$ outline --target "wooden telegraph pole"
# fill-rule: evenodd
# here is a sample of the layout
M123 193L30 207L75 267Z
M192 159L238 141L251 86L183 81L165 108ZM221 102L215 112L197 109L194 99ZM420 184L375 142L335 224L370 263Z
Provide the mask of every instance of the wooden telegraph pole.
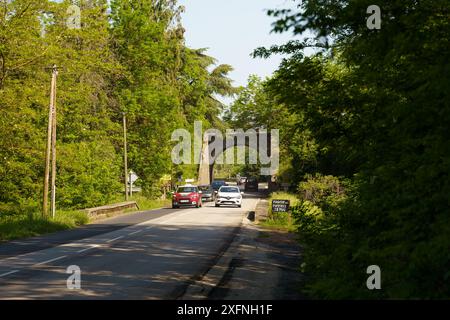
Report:
M52 75L51 86L50 101L48 123L47 145L46 156L46 161L44 183L43 206L43 216L48 216L48 197L50 165L51 157L52 152L53 154L53 167L56 168L56 156L55 152L56 134L56 89L57 67L55 64L52 68ZM52 168L52 214L54 214L54 200L55 196L54 191L55 169Z
M128 201L128 174L127 155L127 129L126 114L124 111L123 116L123 120L124 140L124 172L125 184L124 182L125 190L125 201Z
M57 112L56 107L56 87L57 89L56 82L58 73L56 65L53 67L52 74L54 79L53 98L53 102L52 125L52 159L51 192L51 209L52 217L55 218L56 212L56 154L56 116Z

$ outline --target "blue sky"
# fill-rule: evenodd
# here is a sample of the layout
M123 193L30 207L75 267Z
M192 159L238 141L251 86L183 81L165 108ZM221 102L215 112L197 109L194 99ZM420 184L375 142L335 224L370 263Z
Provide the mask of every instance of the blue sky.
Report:
M276 70L282 58L278 56L267 59L254 59L249 55L258 47L285 43L293 38L290 33L278 34L270 33L274 19L266 14L266 9L285 8L292 8L293 0L179 0L179 4L184 6L186 11L183 15L183 25L186 30L186 43L189 48L209 48L207 53L217 59L219 64L231 64L235 69L231 76L235 86L245 86L249 75L254 74L264 77L269 76Z

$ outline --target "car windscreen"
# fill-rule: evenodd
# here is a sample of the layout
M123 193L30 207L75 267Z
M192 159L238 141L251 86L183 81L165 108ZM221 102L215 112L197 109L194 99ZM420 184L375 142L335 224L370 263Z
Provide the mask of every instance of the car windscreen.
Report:
M199 188L198 186L199 190L204 191L211 191L211 187L209 186L199 186Z
M239 193L239 189L234 187L222 187L220 190L221 193Z
M211 184L215 187L219 187L225 185L225 182L223 181L216 181Z
M177 193L192 193L197 192L197 188L193 187L180 187L179 189L178 187Z

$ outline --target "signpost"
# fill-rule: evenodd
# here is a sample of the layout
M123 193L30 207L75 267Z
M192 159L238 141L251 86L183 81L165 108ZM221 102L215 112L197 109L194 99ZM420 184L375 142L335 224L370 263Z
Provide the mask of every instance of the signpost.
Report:
M131 170L129 174L129 181L130 187L129 185L130 189L129 192L130 198L133 194L133 184L137 181L139 177Z
M280 213L288 213L288 222L290 226L292 223L291 218L291 214L289 213L290 207L290 201L288 200L282 200L276 199L278 200L272 200L272 215Z
M290 201L288 200L272 200L272 213L285 213L289 211L290 207Z

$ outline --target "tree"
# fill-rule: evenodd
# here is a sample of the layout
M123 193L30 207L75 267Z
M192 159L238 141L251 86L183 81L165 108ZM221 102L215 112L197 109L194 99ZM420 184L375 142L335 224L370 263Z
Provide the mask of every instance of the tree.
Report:
M382 1L377 3L382 9L382 26L380 30L368 29L365 21L367 8L371 3L360 0L331 2L303 1L297 11L270 11L277 19L273 30L281 32L291 30L298 35L314 34L313 38L302 42L296 41L270 49L258 49L255 54L262 56L283 52L291 55L276 73L269 86L279 102L285 104L290 111L300 115L319 147L318 167L320 172L337 176L343 175L352 179L345 202L327 207L320 219L304 220L305 211L299 210L301 224L299 233L305 245L306 271L309 275L308 289L311 296L330 298L449 298L448 273L449 257L443 254L450 245L450 227L447 201L450 181L447 163L450 157L446 142L449 138L445 123L449 120L448 90L449 78L442 70L448 70L449 43L448 1ZM382 267L384 290L376 292L369 291L362 284L366 279L363 270L374 263ZM306 57L303 50L314 45L318 50L314 56Z
M276 129L280 130L280 169L277 175L278 182L289 182L295 184L301 180L307 171L306 168L315 165L317 151L314 140L311 136L309 130L304 123L302 113L293 111L290 104L276 98L278 94L271 86L273 79L269 78L264 81L256 76L250 76L246 87L240 89L237 98L226 113L224 118L231 128L240 128L245 130L252 129L265 129L269 130ZM241 167L241 171L248 175L254 174L260 171L259 166L250 166Z
M233 69L227 65L219 65L209 73L208 68L215 63L215 59L204 54L204 50L189 49L184 46L183 29L177 17L182 10L177 6L175 1L117 1L112 2L112 22L113 47L122 64L127 69L127 77L121 81L120 102L121 108L128 113L130 138L131 165L142 180L143 187L149 191L156 187L155 183L165 174L177 172L181 169L173 165L171 159L172 144L168 143L174 130L180 128L188 128L193 131L193 121L202 121L206 128L220 124L219 115L223 106L213 95L231 95L235 91L227 75ZM197 169L195 165L183 169L192 175Z
M42 200L42 184L44 172L50 81L50 67L56 64L59 68L57 87L57 208L75 209L106 204L121 191L123 175L122 112L128 113L130 166L140 177L142 186L149 197L158 196L160 192L160 178L180 169L171 163L171 135L174 129L192 127L193 121L200 120L208 127L223 125L219 118L223 108L216 95L231 95L235 90L228 76L232 66L220 65L210 71L217 61L200 50L188 49L184 43L184 30L179 19L184 9L173 0L155 0L113 1L81 1L79 5L81 10L80 28L68 27L70 1L0 1L0 135L0 155L3 163L0 169L0 212L9 214L38 211ZM195 164L181 169L194 174L197 169Z

